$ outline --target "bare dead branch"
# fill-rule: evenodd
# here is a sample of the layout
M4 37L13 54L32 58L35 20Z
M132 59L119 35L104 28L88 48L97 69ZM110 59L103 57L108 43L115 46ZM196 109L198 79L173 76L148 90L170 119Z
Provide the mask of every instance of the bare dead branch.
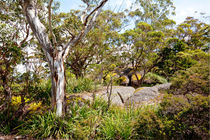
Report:
M120 98L122 103L124 104L124 100L122 96L118 91L117 94L118 94Z

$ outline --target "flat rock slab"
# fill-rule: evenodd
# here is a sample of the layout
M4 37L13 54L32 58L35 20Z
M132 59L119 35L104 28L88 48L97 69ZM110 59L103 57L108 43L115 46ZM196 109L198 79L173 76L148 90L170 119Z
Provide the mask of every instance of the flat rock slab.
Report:
M172 83L168 83L166 84L162 84L151 87L143 87L136 89L136 90L133 95L128 98L125 103L126 106L132 105L133 106L138 106L140 104L150 102L155 99L160 95L159 90L166 90L170 88L171 84Z
M114 104L120 106L124 106L124 102L123 104L122 100L125 102L128 98L134 94L135 89L132 87L117 86L113 86L112 88L111 103L112 104ZM105 101L109 101L108 100L107 90L105 89L102 90L96 94L96 96L105 100ZM109 91L110 93L110 88Z

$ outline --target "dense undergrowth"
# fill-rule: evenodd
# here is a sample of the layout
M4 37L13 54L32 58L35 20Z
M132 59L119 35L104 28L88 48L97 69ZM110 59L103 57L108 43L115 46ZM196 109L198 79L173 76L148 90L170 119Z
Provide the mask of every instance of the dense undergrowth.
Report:
M11 102L4 107L0 114L0 133L5 135L10 134L21 135L41 139L49 138L60 139L73 139L77 140L90 139L120 140L153 139L180 139L193 140L202 139L206 140L209 139L209 104L210 100L209 93L209 75L208 64L202 62L205 60L198 62L193 66L184 71L182 70L177 71L169 81L172 82L172 86L170 90L164 92L164 97L161 102L161 103L153 105L143 105L137 108L130 107L126 108L119 107L112 105L108 110L108 103L102 100L97 98L92 102L84 101L84 99L77 97L71 99L67 99L66 110L65 114L61 117L57 117L55 113L51 109L50 103L51 95L51 86L50 81L44 81L32 82L28 80L11 85L12 93ZM96 85L92 80L85 78L78 78L70 77L71 81L67 81L67 98L71 94L81 93L85 91L90 92L96 89ZM168 82L162 77L154 73L150 73L146 76L146 80L150 79L156 84ZM4 105L5 99L0 96L0 106ZM0 86L0 93L4 92L3 87ZM32 83L27 85L28 82Z
M162 103L158 105L142 106L136 109L132 108L121 108L113 106L107 111L107 102L97 99L91 104L87 104L81 105L78 103L71 105L64 117L58 117L53 113L49 111L40 113L40 111L29 115L23 119L18 118L12 119L10 114L7 119L11 119L12 120L1 124L1 133L6 134L12 132L22 135L30 136L36 138L50 138L85 139L125 139L123 140L132 139L203 139L208 139L208 135L209 117L208 113L209 109L209 98L201 95L194 95L196 96L189 95L185 96L165 95ZM5 122L5 114L1 112L0 116L1 122Z

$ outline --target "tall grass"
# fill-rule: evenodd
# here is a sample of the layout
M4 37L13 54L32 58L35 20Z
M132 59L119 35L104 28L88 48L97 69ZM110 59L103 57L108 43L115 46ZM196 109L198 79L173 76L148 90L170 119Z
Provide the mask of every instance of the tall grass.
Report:
M91 79L85 78L81 78L77 79L74 77L73 77L67 80L67 82L66 89L67 93L78 93L86 91L89 92L93 90L94 90L95 86L94 87L94 83Z

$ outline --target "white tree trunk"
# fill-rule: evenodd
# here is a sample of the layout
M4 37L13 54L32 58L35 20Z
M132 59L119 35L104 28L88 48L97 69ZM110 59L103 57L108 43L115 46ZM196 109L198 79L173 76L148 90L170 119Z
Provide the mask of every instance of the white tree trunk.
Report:
M102 8L108 0L102 0L100 4L88 15L86 17L84 23L84 27L77 36L74 37L63 47L52 46L57 43L52 44L49 38L47 33L46 28L41 22L38 15L38 11L36 7L37 0L21 0L22 6L28 22L31 28L43 50L47 59L48 63L50 67L52 84L52 105L53 109L56 103L56 114L57 116L61 116L63 111L64 98L65 94L65 76L64 61L69 53L70 47L75 46L88 32L93 26L102 9ZM51 11L49 11L49 16L51 16ZM52 34L52 29L50 30L51 34ZM50 6L48 10L51 10ZM52 5L52 0L50 2ZM51 23L49 26L51 27ZM51 20L51 18L48 19ZM53 41L56 42L56 40Z
M56 103L56 114L57 116L61 116L63 111L64 98L65 94L65 74L64 61L61 54L63 53L58 53L58 55L54 58L53 63L53 65L51 65L51 72L52 84L52 88L55 99L54 104Z

